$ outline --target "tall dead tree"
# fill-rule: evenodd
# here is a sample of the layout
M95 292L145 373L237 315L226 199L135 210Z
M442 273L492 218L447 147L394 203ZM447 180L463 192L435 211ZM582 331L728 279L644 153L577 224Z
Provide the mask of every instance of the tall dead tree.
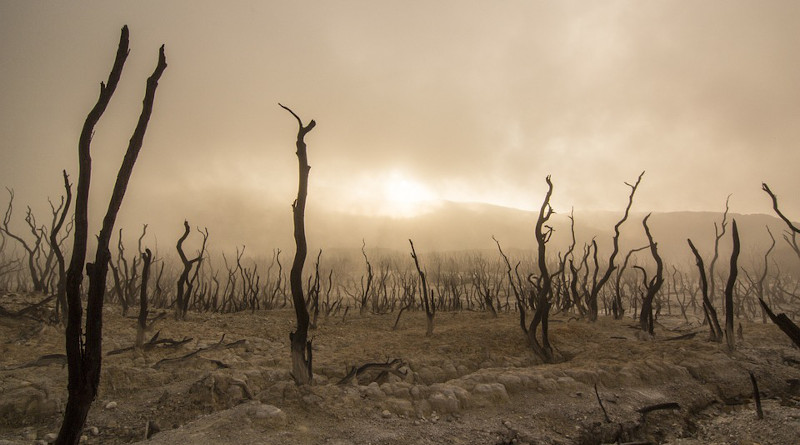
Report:
M708 288L708 282L705 271L703 259L690 239L687 239L690 248L695 257L697 266L699 271L701 291L703 300L703 308L706 321L709 325L710 331L710 340L716 342L721 342L723 335L713 303L709 297Z
M725 333L728 350L733 351L735 348L734 325L734 312L733 293L738 273L738 268L737 264L740 251L740 243L736 221L734 218L732 221L732 235L733 245L730 263L730 272L724 293L725 299Z
M552 363L555 359L549 339L548 329L549 321L549 312L551 305L550 295L552 288L552 278L548 270L546 262L546 245L549 241L552 234L552 228L546 224L554 212L550 204L553 188L550 175L546 179L548 188L535 225L534 235L537 243L537 261L540 274L536 281L531 274L528 279L533 285L531 291L531 306L535 308L532 320L526 331L530 345L534 353L545 363ZM525 331L524 314L524 308L520 307L521 325ZM536 336L539 329L541 330L541 344Z
M663 283L663 262L657 250L657 244L654 240L648 227L647 222L651 214L648 214L643 220L643 225L649 244L651 253L656 263L656 272L652 279L648 281L645 274L644 284L646 289L646 293L643 300L640 316L640 328L652 336L654 334L653 301L655 296L660 289Z
M101 82L100 95L97 102L86 118L79 140L79 171L76 197L74 243L66 280L66 292L68 307L68 318L65 337L68 368L68 398L61 427L55 443L59 445L78 444L91 404L96 396L100 378L102 355L102 314L107 272L110 256L109 245L117 215L141 147L152 110L158 82L167 65L163 45L159 51L158 63L152 75L148 79L141 113L121 165L97 242L97 249L94 262L85 264L89 281L84 341L81 324L82 318L81 290L88 237L88 203L91 174L90 146L94 127L104 112L118 84L129 49L129 28L123 26L114 64L106 84Z
M292 375L297 385L303 385L310 384L312 380L312 343L307 340L310 318L305 300L303 288L303 268L307 253L307 244L304 223L305 208L307 196L310 167L308 163L307 148L304 138L316 125L315 121L311 120L308 125L304 125L300 117L289 108L280 104L278 105L290 113L298 121L298 130L296 142L296 154L298 159L299 173L297 198L292 205L293 212L294 236L296 247L296 252L290 272L290 286L297 319L297 330L289 334L291 343Z
M643 171L639 176L634 184L624 183L631 188L628 202L623 217L614 225L614 235L612 239L613 249L608 261L607 268L599 280L593 280L593 284L589 296L588 306L589 308L589 321L595 322L598 317L598 296L601 290L608 281L616 267L614 262L619 250L619 246L620 228L627 219L632 205L635 193L645 172ZM612 308L615 319L621 319L624 312L621 307L621 303L615 299L612 304ZM595 251L595 260L596 262L597 247L593 240ZM595 267L595 274L597 274L597 267Z

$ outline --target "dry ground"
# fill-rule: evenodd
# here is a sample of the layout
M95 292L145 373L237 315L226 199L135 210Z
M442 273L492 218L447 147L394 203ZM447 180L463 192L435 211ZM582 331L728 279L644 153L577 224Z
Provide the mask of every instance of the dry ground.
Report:
M288 334L294 325L292 310L227 315L191 313L184 323L165 318L155 323L161 339L192 339L179 347L157 347L145 352L129 351L104 357L101 389L88 418L85 444L115 444L142 441L148 421L161 429L147 442L154 444L505 444L509 443L584 444L639 442L683 444L800 444L800 354L774 325L745 324L737 352L728 355L720 345L708 342L705 328L662 317L655 340L641 337L630 319L619 321L604 318L594 324L556 316L551 325L552 342L565 362L541 365L527 348L515 314L504 314L495 319L482 312L437 313L435 336L425 338L424 313L404 313L397 331L391 330L396 314L340 317L323 320L313 333L315 385L297 389L290 378ZM40 444L58 428L66 397L66 369L59 358L39 360L43 355L63 353L63 330L31 320L0 317L0 443ZM104 351L130 346L135 338L134 319L121 317L117 306L105 310ZM402 358L406 376L390 376L373 383L374 374L364 376L358 384L337 385L349 366ZM755 372L762 392L765 419L756 419L748 371ZM6 310L22 306L27 298L10 294L0 298ZM680 408L638 413L644 406L674 401ZM595 384L610 419L606 422L594 391ZM687 332L699 332L693 339L666 341ZM210 347L188 358L163 361Z

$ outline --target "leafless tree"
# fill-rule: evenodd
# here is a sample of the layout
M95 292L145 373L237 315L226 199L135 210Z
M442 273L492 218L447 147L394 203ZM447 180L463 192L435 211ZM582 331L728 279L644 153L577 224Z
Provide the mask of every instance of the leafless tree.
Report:
M598 317L598 295L600 291L610 278L613 272L616 267L614 263L616 257L619 251L619 244L620 228L627 219L632 205L634 196L636 191L645 172L643 171L639 176L634 184L625 183L631 190L626 208L623 217L614 225L614 235L612 239L613 249L608 261L607 268L599 280L596 279L597 271L597 245L593 239L595 268L595 278L592 285L588 303L589 311L589 321L595 322ZM621 318L622 315L614 313L615 318Z
M142 281L140 289L140 309L137 321L137 326L136 347L141 349L144 339L145 331L147 327L148 305L147 285L149 280L150 268L153 256L150 249L145 249L145 252L141 254L142 256Z
M295 332L290 333L292 365L292 375L297 385L306 385L312 382L312 350L311 341L307 340L309 324L309 315L305 300L303 289L303 269L307 253L307 246L304 221L310 167L308 163L307 148L304 138L316 125L315 121L311 120L308 125L304 125L300 117L287 107L279 104L282 108L291 113L298 123L298 131L296 143L299 171L298 190L297 197L292 206L293 210L294 236L296 247L296 251L290 274L290 284L297 322L297 328Z
M3 233L18 242L27 253L27 258L28 267L34 292L46 292L45 279L36 261L41 254L41 247L42 241L46 239L44 232L44 228L38 226L30 207L27 208L25 220L34 238L32 243L30 244L22 237L11 231L9 224L12 216L13 210L14 190L6 188L9 194L9 202L0 229Z
M712 301L709 296L708 287L708 282L705 271L703 259L690 239L686 239L695 258L700 278L700 283L703 301L703 305L705 320L709 324L710 332L710 340L716 342L721 342L723 333L718 320L717 314Z
M647 223L650 213L643 220L643 226L648 240L651 253L656 263L657 268L655 274L652 279L648 281L645 272L644 277L644 284L646 291L642 304L642 308L640 314L640 326L641 330L648 333L652 336L654 332L653 303L654 298L659 291L663 283L663 262L657 250L657 243L654 241ZM640 268L644 274L644 268Z
M81 291L88 234L88 200L91 171L90 145L94 127L104 112L117 86L128 52L128 29L126 25L122 30L114 64L106 84L101 83L99 99L87 117L81 133L78 147L79 157L79 171L76 196L74 241L71 260L66 277L66 293L69 313L65 336L68 367L68 398L61 427L55 443L59 445L77 445L91 405L96 396L100 378L102 355L102 315L107 272L110 253L108 245L113 232L114 225L137 157L143 143L145 133L152 111L156 89L161 75L166 68L166 61L163 44L160 49L158 63L153 73L148 79L142 111L120 168L98 239L95 262L86 264L86 271L89 278L86 318L86 334L84 342L81 324L82 316Z
M737 263L740 250L740 244L737 226L734 218L732 221L732 236L733 246L731 256L729 277L725 289L725 313L726 317L725 326L725 333L728 350L732 352L735 348L734 325L734 303L733 298L734 290L738 273L738 268Z
M547 222L554 212L550 204L553 188L549 174L545 179L548 188L537 218L534 231L534 235L537 243L537 262L539 269L539 277L529 276L529 281L532 285L530 300L535 311L530 325L525 330L524 315L524 308L520 307L521 325L528 337L529 343L534 353L545 363L552 363L555 359L548 334L549 318L549 312L551 304L550 297L552 285L552 278L547 268L546 246L552 234L552 227L547 226ZM541 344L537 337L537 330L541 330Z
M427 322L426 327L426 336L432 336L434 329L434 319L436 311L436 306L433 294L429 288L426 274L421 267L414 246L413 242L410 238L409 241L411 248L411 255L412 257L419 276L421 288L421 298L426 314L426 318Z
M50 235L50 243L52 250L56 257L58 270L58 281L56 287L56 315L62 323L66 323L67 319L65 309L67 305L65 288L66 284L66 269L64 256L61 250L58 234L63 226L72 200L72 190L66 170L62 170L63 175L66 199L62 198L62 202L58 209L54 208L54 223ZM55 214L59 214L58 219L55 219Z
M723 236L725 235L728 223L727 219L729 211L729 205L730 195L726 198L725 209L722 220L719 227L715 221L714 226L715 232L714 253L709 265L708 277L709 283L709 297L713 303L716 297L716 287L715 280L716 276L714 272L716 263L719 255L719 243Z
M183 269L177 283L177 290L175 308L175 315L177 320L184 320L188 310L194 284L194 280L189 280L189 275L193 268L197 271L203 258L207 241L209 234L206 228L203 232L198 228L197 230L203 237L201 248L196 257L189 260L183 250L183 244L189 235L190 231L190 227L188 221L184 221L184 232L177 242L176 247L180 258L183 265Z
M774 194L766 183L762 183L762 190L766 192L772 200L774 212L786 223L788 230L783 236L786 243L790 246L800 260L800 246L798 245L797 236L800 230L789 218L785 216L779 208L777 195Z

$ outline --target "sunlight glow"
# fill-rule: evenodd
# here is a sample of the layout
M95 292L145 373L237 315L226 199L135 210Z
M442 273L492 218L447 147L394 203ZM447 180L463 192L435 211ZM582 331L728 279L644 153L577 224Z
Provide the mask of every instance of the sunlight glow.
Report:
M399 170L393 170L380 174L371 174L355 177L350 184L341 184L335 188L339 190L336 199L339 203L344 203L349 212L374 216L387 216L397 218L410 218L424 214L434 209L440 200L439 195L421 181Z

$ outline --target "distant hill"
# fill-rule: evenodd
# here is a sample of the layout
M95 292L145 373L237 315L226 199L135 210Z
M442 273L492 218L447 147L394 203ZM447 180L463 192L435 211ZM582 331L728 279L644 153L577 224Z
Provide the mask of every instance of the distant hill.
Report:
M509 252L532 250L536 248L533 232L537 212L479 203L442 202L428 213L412 218L399 218L353 215L341 212L323 212L310 205L306 215L310 253L318 249L360 249L363 239L370 250L378 248L407 251L409 237L421 251L463 251L472 250L495 251L496 247L491 237L495 236ZM211 232L210 245L212 249L231 250L246 243L248 255L269 255L273 248L280 248L287 254L293 251L291 208L259 208L242 206L233 202L226 206L196 210L190 221L192 225L207 226ZM723 215L719 212L669 212L653 214L650 219L650 227L663 257L672 264L694 265L686 240L690 237L706 259L713 253L714 223L720 224ZM800 264L782 238L786 226L777 217L760 214L745 215L732 213L728 217L737 219L742 243L742 262L749 268L761 262L769 243L766 227L770 227L777 240L774 258L800 271ZM601 261L609 256L614 225L622 215L622 210L584 212L576 209L574 216L578 252L595 236L599 247ZM633 212L621 229L621 249L623 254L629 249L646 245L646 240L642 226L643 212ZM554 232L549 249L552 254L566 250L571 240L568 215L555 213L550 222ZM170 220L150 225L155 234L159 227L166 227L171 231L157 234L162 250L173 251L174 242L182 231L181 221ZM727 263L731 245L730 228L720 243L720 263ZM137 229L126 228L127 236L137 235Z

